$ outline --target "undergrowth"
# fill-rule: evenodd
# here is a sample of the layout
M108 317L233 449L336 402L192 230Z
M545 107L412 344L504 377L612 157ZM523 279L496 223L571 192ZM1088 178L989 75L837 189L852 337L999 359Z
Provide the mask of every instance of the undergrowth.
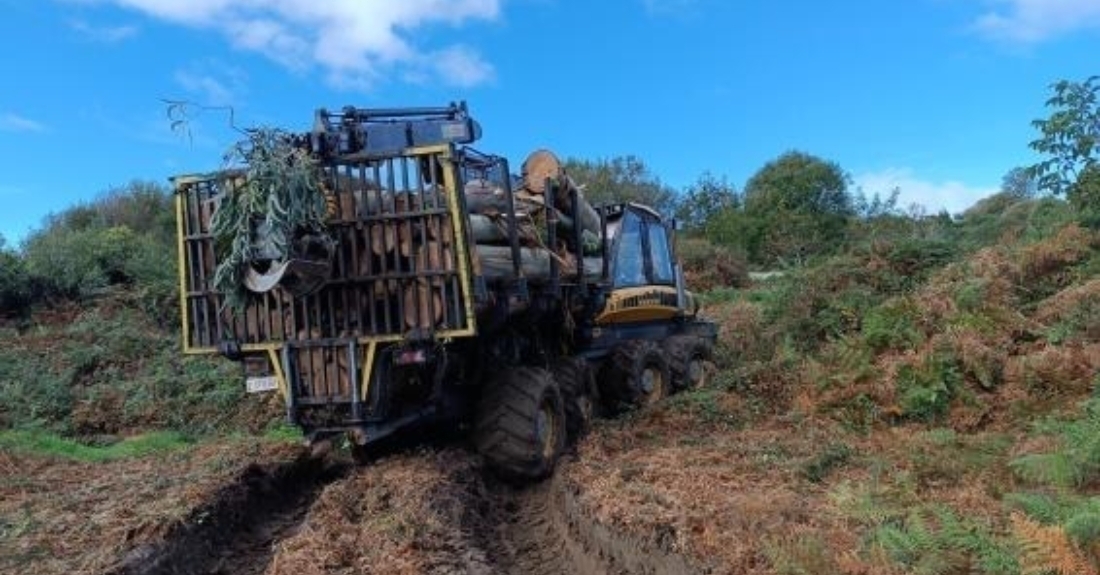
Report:
M186 448L192 444L182 434L172 431L155 431L123 439L104 445L91 445L43 431L23 430L0 430L0 448L8 450L86 462L102 462L168 452Z

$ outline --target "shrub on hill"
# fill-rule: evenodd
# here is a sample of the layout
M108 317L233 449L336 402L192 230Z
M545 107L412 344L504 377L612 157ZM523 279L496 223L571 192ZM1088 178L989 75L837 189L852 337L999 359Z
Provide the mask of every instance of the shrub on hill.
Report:
M25 313L31 300L32 294L30 278L22 258L15 252L6 247L3 237L0 237L0 317L11 317Z

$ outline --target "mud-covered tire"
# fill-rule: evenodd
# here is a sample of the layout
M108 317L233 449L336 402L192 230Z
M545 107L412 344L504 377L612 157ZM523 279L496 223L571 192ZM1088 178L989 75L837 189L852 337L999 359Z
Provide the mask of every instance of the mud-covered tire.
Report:
M606 364L601 377L601 391L609 400L606 404L614 412L651 405L670 395L671 390L669 366L662 349L654 342L647 340L632 340L623 343L614 349Z
M679 335L668 338L664 343L663 347L666 353L670 368L672 385L674 390L695 389L706 385L709 372L706 363L713 360L713 347L705 338L689 335Z
M556 360L551 371L563 398L568 442L572 444L586 434L597 414L598 398L593 371L585 359L576 357L567 357Z
M496 472L506 479L520 482L541 480L551 474L565 446L567 433L563 398L550 372L540 368L521 367L508 369L489 384L477 408L473 439L476 448Z

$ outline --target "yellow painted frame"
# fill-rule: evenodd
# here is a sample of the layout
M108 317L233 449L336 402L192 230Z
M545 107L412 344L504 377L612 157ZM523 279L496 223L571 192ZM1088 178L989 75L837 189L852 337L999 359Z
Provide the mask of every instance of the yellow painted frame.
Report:
M437 155L446 165L443 171L443 182L448 211L451 218L458 265L458 275L463 288L463 305L468 324L465 328L439 331L436 335L442 340L476 335L477 329L474 307L467 229L466 214L462 212L458 189L457 168L454 163L453 148L450 144L409 148L397 156L407 157ZM175 189L175 203L177 230L177 247L182 345L184 355L205 355L219 353L216 347L200 347L191 345L190 320L187 302L187 261L184 222L184 197L181 192L188 186L218 177L220 173L213 174L185 175L171 179ZM360 394L364 402L369 396L374 361L379 344L398 342L404 339L402 335L392 334L381 336L362 336L355 339L363 348ZM262 343L243 344L240 350L245 353L266 352L273 366L280 393L286 398L289 393L289 387L280 357L286 341L273 341Z

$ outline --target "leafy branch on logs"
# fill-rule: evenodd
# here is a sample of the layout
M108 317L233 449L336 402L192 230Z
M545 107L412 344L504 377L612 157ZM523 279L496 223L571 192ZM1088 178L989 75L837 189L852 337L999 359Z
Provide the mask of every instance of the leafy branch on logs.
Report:
M214 277L214 288L226 296L225 304L234 309L242 308L248 295L243 283L249 267L258 262L284 261L293 255L293 244L298 234L323 232L326 213L326 204L319 177L318 165L308 152L295 144L291 135L282 130L267 128L243 129L246 137L231 148L225 156L226 174L222 184L226 189L211 222L215 248L219 260Z

